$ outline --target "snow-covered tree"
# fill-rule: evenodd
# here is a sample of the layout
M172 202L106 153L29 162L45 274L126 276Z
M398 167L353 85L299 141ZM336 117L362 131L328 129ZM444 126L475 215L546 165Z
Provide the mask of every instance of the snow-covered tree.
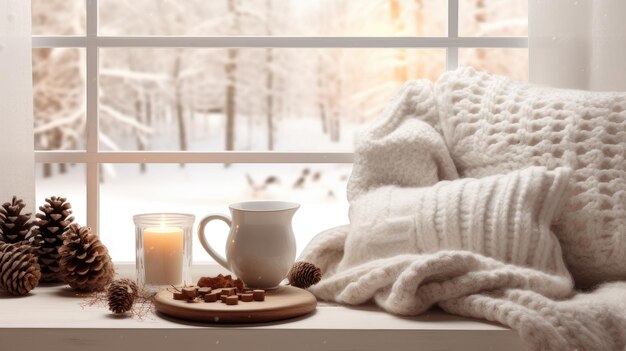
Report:
M329 48L311 49L267 48L100 48L99 106L101 147L112 150L306 150L313 148L329 150L348 146L356 131L379 114L391 96L405 80L419 78L436 79L445 67L444 49L367 49ZM430 36L445 35L447 6L442 0L375 0L361 1L339 0L185 0L107 0L99 3L100 35L221 36L239 35L332 36ZM40 148L70 148L85 144L81 137L84 125L84 49L39 49L34 55L38 144ZM514 6L481 0L460 0L461 32L476 35L525 35L525 8L516 0ZM35 0L33 17L34 25L51 27L38 33L84 34L84 1ZM461 63L515 76L527 66L523 56L510 54L515 50L460 49ZM68 13L80 14L67 21Z
M32 56L33 64L34 128L36 148L57 150L84 148L85 109L84 86L84 50L59 48L42 48L33 50ZM82 6L76 1L50 0L33 0L32 6L33 12L32 25L34 34L48 34L63 35L78 34L84 31L84 16L79 15L64 19L63 14L79 14ZM48 177L54 173L50 164L43 164L43 176ZM66 164L60 164L58 169L62 173L66 171Z

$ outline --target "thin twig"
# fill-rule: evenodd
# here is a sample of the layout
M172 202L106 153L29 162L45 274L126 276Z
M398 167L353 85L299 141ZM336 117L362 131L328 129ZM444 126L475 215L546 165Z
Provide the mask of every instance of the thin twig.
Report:
M149 295L145 290L141 289L138 292L131 309L128 313L134 318L141 321L145 320L148 315L154 313L154 297ZM87 307L96 307L108 309L108 299L106 291L102 291L98 292L95 292L87 296L81 305L83 309Z

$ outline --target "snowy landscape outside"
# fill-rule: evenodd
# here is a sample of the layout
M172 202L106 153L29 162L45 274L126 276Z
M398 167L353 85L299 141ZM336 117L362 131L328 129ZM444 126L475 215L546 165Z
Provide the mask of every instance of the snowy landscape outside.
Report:
M437 79L445 69L446 49L426 48L413 49L177 48L100 48L99 53L99 97L100 149L127 151L294 151L351 152L358 133L380 114L390 97L407 79ZM103 164L100 192L100 235L116 261L135 261L133 214L151 212L188 212L200 217L213 212L227 213L229 203L251 200L286 200L302 204L293 220L299 253L314 235L333 226L349 223L345 186L352 167L347 164ZM272 36L446 36L447 0L225 0L219 1L99 0L99 35L221 36L236 35ZM37 48L33 50L33 73L36 150L83 150L85 146L85 48ZM461 36L527 36L527 9L525 0L459 0L459 31ZM86 224L85 165L39 164L37 170L37 202L51 195L65 195L72 202L78 223ZM33 0L33 35L85 35L85 0ZM460 48L459 64L526 80L528 73L528 49L482 48ZM225 245L227 228L221 223L209 225L208 240L217 249ZM194 238L194 262L213 261Z

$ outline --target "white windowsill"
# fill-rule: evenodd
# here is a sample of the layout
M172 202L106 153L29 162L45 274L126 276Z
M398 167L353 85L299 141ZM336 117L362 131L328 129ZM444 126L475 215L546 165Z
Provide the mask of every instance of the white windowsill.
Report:
M0 351L35 350L43 347L47 350L148 350L152 351L192 349L219 350L395 350L526 350L515 331L492 323L453 316L438 310L431 311L421 316L408 318L395 316L382 312L374 306L364 306L352 308L320 302L315 313L306 317L279 322L257 325L211 325L165 319L151 314L143 320L115 317L102 307L80 307L86 300L77 296L68 288L61 286L45 286L34 289L31 296L16 298L0 295ZM194 276L217 274L223 270L214 265L194 266ZM132 276L135 265L117 264L119 276Z

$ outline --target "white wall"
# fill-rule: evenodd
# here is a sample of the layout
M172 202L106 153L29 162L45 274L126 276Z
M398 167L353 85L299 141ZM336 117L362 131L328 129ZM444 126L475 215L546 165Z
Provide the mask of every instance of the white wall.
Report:
M30 1L20 0L0 0L0 203L9 202L13 194L23 198L27 205L27 210L33 211L35 207L35 201L33 115L31 51L31 26Z
M622 0L529 0L530 82L558 87L562 87L606 91L614 90L619 91L626 91L626 1Z

